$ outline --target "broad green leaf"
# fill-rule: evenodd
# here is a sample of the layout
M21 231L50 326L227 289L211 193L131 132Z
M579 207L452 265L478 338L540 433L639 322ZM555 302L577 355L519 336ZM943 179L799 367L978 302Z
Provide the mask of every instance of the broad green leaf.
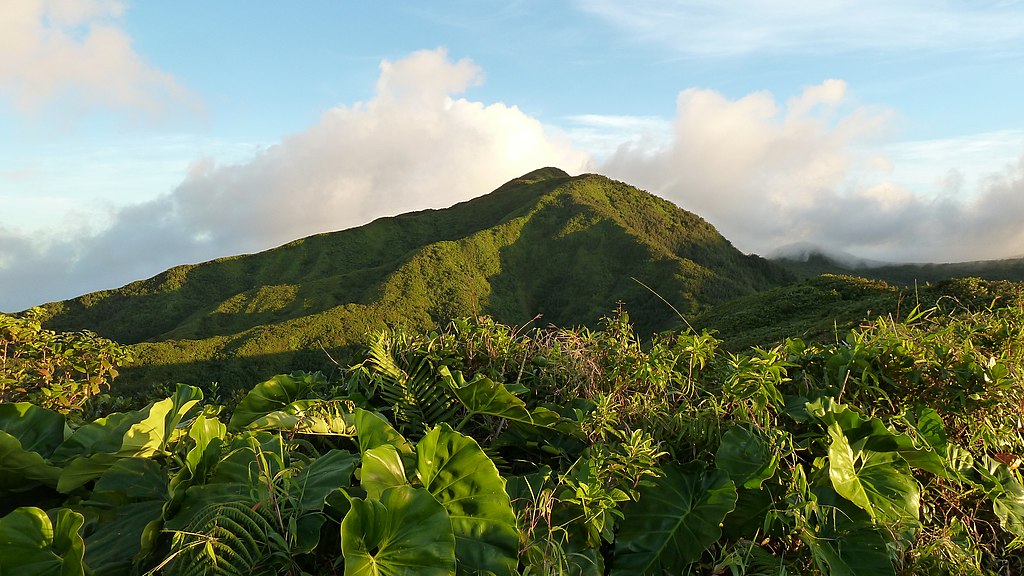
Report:
M1004 464L986 455L982 461L984 468L978 467L982 477L982 483L988 491L988 495L992 502L994 512L999 519L1003 528L1019 537L1024 537L1024 487L1017 476Z
M5 432L18 440L23 450L34 452L48 459L70 432L66 424L64 416L54 411L39 407L27 402L11 403L0 402L0 432Z
M199 388L182 384L177 384L175 395L157 402L150 407L146 418L130 427L125 434L117 455L124 457L151 457L165 452L169 441L181 421L187 418L203 398L203 393Z
M99 453L115 453L121 448L124 436L133 425L143 420L148 414L150 406L138 411L123 413L114 413L84 425L75 430L53 453L51 461L55 463L65 462L77 457L86 457Z
M353 471L360 457L345 450L333 449L317 458L304 467L300 473L290 483L293 501L297 501L299 511L306 512L320 512L323 508L326 497L337 489L351 487Z
M220 447L225 437L227 427L216 418L209 418L201 414L194 421L189 430L189 437L194 444L187 453L185 459L185 465L171 482L171 488L175 489L183 482L189 483L199 479L205 478L215 465L220 455Z
M456 545L451 523L445 510L426 490L403 486L386 489L379 499L352 499L350 508L341 525L341 543L346 576L452 576L456 574Z
M807 533L802 534L801 538L811 551L814 558L823 574L830 576L879 576L896 575L882 536L868 524L846 526L843 530L834 529L824 530L818 535Z
M363 452L360 479L360 485L366 492L368 497L372 499L379 499L383 491L388 488L408 484L404 466L400 455L393 445L383 444Z
M925 408L920 414L918 418L916 427L918 432L921 436L932 448L936 453L943 457L947 457L947 438L944 425L941 418L935 410L931 408Z
M846 436L851 444L862 443L864 449L877 452L897 452L910 466L941 476L949 476L944 456L938 453L929 445L918 445L910 436L893 432L878 418L866 418L845 404L836 403L830 398L822 398L807 405L808 412L827 426L837 425Z
M737 499L735 484L723 470L706 471L702 463L694 462L684 466L671 464L663 468L664 475L641 489L639 501L626 506L616 539L612 571L613 576L672 573L683 573L689 564L697 560L710 545L720 538L722 521L735 507Z
M357 407L353 413L354 421L357 431L357 440L362 453L383 444L393 445L404 458L413 456L414 448L383 416Z
M314 388L326 384L325 380L321 374L317 373L294 372L290 375L282 374L256 385L243 399L236 407L228 424L229 430L236 431L241 430L254 421L272 412L279 411L297 400L307 398L312 392Z
M445 365L438 369L438 373L456 398L470 416L485 415L506 419L509 423L533 427L558 430L571 435L579 435L578 426L560 417L556 412L540 406L529 411L524 401L511 392L505 384L494 381L482 374L477 374L471 381L466 382L462 373L457 371L453 374Z
M515 515L501 477L494 464L473 439L454 431L446 424L440 424L420 440L416 447L417 463L417 475L422 484L447 510L455 536L456 550L461 573L469 573L489 571L501 576L514 574L516 570L519 541Z
M60 509L57 513L57 521L55 526L43 510L33 507L24 507L16 509L0 520L0 573L23 576L49 576L57 574L64 576L75 576L84 575L82 538L79 530L84 522L81 515L66 509Z
M53 540L52 548L62 559L62 565L61 576L67 576L85 574L86 567L84 562L85 550L85 543L81 535L81 529L84 523L83 515L67 508L62 508L57 511L54 525Z
M134 558L142 551L147 551L154 544L151 540L160 524L164 505L169 498L168 479L166 469L153 460L144 458L122 458L108 468L97 481L90 498L76 507L86 518L88 535L85 539L87 564L97 576L129 573Z
M52 465L42 456L34 451L24 449L20 441L15 437L6 432L0 431L0 494L23 491L41 485L56 488L62 469Z
M895 452L879 452L863 449L855 450L837 424L831 424L828 430L832 441L829 447L829 475L833 487L837 493L867 512L873 520L884 522L889 526L909 524L916 525L919 517L920 495L919 487L901 456Z
M232 436L222 447L222 457L204 484L188 486L183 497L170 504L165 513L167 529L182 530L196 514L211 505L242 501L253 503L265 501L269 496L265 480L266 476L275 477L287 466L281 435L267 432L243 432Z
M870 519L864 511L854 507L826 485L814 490L820 512L814 526L801 530L800 537L810 550L820 570L828 576L894 576L894 568L883 533L885 528L873 526Z
M16 403L0 403L0 493L24 491L40 485L55 488L61 472L60 468L51 464L48 459L64 439L67 426L63 415L26 402Z
M739 486L750 489L758 489L764 481L774 475L779 462L779 454L771 449L764 440L743 427L733 427L723 435L719 449L716 455L716 466L729 474L730 478Z
M61 473L57 486L58 491L67 493L97 478L121 458L152 457L166 452L169 442L176 432L179 423L193 412L202 398L202 391L195 387L179 384L174 395L136 412L112 415L106 419L101 419L82 427L69 437L55 452L54 458L61 456L73 457Z

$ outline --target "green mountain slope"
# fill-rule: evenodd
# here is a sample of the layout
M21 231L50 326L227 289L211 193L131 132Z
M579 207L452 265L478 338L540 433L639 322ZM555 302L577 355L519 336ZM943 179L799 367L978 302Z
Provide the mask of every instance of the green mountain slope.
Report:
M119 342L135 344L139 368L124 375L135 382L172 378L249 384L260 376L297 368L316 369L327 362L322 348L334 352L364 341L367 334L389 323L425 331L463 315L490 314L503 323L522 324L541 314L541 323L593 325L622 300L641 333L668 328L679 321L659 296L687 315L700 313L715 304L792 280L789 272L759 257L742 255L705 220L649 193L599 175L572 176L548 167L515 179L489 194L444 210L430 210L381 219L359 228L309 237L262 253L173 268L151 279L46 306L47 327L60 330L90 329Z

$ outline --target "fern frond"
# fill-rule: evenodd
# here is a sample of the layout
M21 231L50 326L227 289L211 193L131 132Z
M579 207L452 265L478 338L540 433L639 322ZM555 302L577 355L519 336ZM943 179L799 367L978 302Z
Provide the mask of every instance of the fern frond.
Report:
M276 531L269 516L245 502L231 502L207 506L196 515L185 529L174 533L171 544L171 561L169 573L187 576L198 575L238 575L249 574L272 555L272 534Z
M429 356L417 354L415 343L399 331L381 331L370 345L366 365L369 369L375 392L383 402L393 407L396 422L400 427L420 430L428 428L438 423L451 420L459 406L447 387L443 385Z

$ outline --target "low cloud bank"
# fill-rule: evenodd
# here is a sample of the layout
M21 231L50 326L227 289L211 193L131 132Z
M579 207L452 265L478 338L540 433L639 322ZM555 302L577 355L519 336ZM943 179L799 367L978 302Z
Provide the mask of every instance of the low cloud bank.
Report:
M892 159L865 151L888 136L891 113L853 104L844 81L829 80L780 105L769 93L757 93L732 101L711 90L687 90L679 94L671 141L656 149L632 143L622 146L601 165L602 172L652 191L706 218L743 251L767 254L782 246L799 242L875 260L942 262L1024 256L1024 157L983 180L977 190L966 190L953 171L936 178L939 190L910 190L891 180Z

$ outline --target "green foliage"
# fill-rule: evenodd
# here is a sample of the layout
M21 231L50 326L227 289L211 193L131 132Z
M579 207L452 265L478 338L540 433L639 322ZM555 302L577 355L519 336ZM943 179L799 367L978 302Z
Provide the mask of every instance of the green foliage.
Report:
M99 575L128 573L405 574L828 574L1002 574L1024 572L1024 495L1020 459L1024 452L1024 354L1024 308L979 306L985 283L966 283L960 296L865 323L830 341L789 340L770 346L727 351L712 333L689 330L642 340L621 308L596 329L512 328L488 318L458 319L439 332L417 333L399 326L376 334L369 348L332 381L314 372L279 375L254 385L230 416L197 388L180 385L168 396L136 410L111 413L72 429L61 413L25 403L0 403L0 480L16 473L23 483L0 482L6 516L0 520L0 566L22 569L21 558L45 572L64 566ZM875 285L827 280L874 295Z
M42 310L32 309L19 316L0 315L0 402L30 401L39 406L65 413L80 411L87 400L101 392L118 374L118 367L132 360L132 354L124 347L88 331L76 332L59 332L43 329L40 321Z
M0 573L46 576L54 573L70 576L84 575L83 553L85 549L80 532L83 522L82 516L66 508L57 509L55 522L41 509L33 507L21 507L0 518Z
M444 509L425 489L408 486L396 486L384 490L378 499L354 499L341 527L342 552L345 557L345 576L409 576L416 575L439 576L456 575L455 539L452 526Z

